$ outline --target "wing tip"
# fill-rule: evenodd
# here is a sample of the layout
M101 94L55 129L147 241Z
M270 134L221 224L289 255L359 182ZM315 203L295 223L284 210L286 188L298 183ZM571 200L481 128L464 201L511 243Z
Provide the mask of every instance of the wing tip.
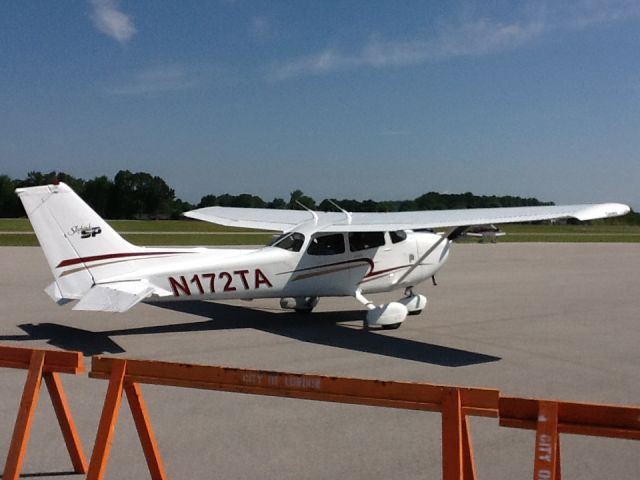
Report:
M618 203L603 203L601 204L595 204L588 207L575 215L576 219L583 221L604 218L612 218L627 215L631 210L629 205Z

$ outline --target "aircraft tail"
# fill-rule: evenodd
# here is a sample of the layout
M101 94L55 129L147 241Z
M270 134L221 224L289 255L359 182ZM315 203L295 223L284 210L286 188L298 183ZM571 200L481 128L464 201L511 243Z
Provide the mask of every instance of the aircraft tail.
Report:
M46 290L51 297L60 304L68 300L82 298L98 282L113 275L127 273L129 270L125 258L144 254L145 249L131 244L125 240L66 184L60 184L15 189L23 204L53 274L54 281Z

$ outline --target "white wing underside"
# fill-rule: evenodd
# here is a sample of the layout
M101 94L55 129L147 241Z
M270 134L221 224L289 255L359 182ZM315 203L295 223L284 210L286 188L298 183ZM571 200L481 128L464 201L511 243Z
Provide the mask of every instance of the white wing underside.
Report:
M301 224L314 222L314 213L318 219L317 223L319 231L368 231L425 229L524 222L569 218L574 218L582 221L623 215L631 211L627 205L614 203L549 206L471 209L377 213L353 213L349 215L335 212L315 212L292 210L222 207L208 207L187 212L185 216L221 225L275 231L288 231Z

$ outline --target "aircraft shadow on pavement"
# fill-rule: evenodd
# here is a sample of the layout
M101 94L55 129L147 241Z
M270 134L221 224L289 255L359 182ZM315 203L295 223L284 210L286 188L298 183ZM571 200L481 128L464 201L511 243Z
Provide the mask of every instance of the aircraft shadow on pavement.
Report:
M53 472L31 473L20 473L20 478L42 478L59 477L78 476L78 473L71 471L63 471L59 472Z
M448 367L458 367L498 361L500 357L392 336L382 331L363 328L354 328L354 324L342 325L346 322L363 321L364 311L317 312L310 314L299 314L292 312L272 312L225 304L195 301L158 303L152 304L157 307L207 318L202 321L99 331L91 331L53 323L18 325L27 335L14 335L0 336L0 341L45 340L49 344L63 349L81 351L87 356L106 353L115 354L126 352L112 337L125 336L224 330L249 328L305 342Z

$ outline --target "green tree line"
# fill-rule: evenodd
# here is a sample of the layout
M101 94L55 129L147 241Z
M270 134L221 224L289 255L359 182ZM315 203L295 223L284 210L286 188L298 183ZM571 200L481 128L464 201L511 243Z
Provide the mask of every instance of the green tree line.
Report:
M99 176L87 181L62 172L44 173L35 171L29 172L25 179L12 179L5 175L0 175L0 217L20 217L25 215L22 205L14 191L17 188L51 184L58 180L66 183L104 218L119 219L164 218L176 218L184 211L193 206L176 198L174 190L161 178L145 172L133 173L127 170L120 170L112 180L105 176Z
M182 212L195 208L215 206L292 209L308 208L324 211L336 211L336 205L350 212L387 212L421 210L434 210L552 205L554 202L542 202L535 198L524 198L516 196L478 196L469 192L456 194L429 192L411 200L384 201L344 199L325 199L318 202L297 189L290 193L288 200L277 197L268 202L258 196L247 193L236 195L226 193L218 195L210 194L203 196L197 206L176 198L175 191L160 177L144 172L132 172L122 169L111 179L102 175L86 181L63 172L54 171L46 173L32 171L23 179L13 179L6 175L0 175L0 217L10 218L26 216L21 204L14 192L15 188L51 184L57 179L68 184L101 216L112 219L153 219L180 218ZM640 215L635 214L633 222L629 219L624 223L640 223Z

